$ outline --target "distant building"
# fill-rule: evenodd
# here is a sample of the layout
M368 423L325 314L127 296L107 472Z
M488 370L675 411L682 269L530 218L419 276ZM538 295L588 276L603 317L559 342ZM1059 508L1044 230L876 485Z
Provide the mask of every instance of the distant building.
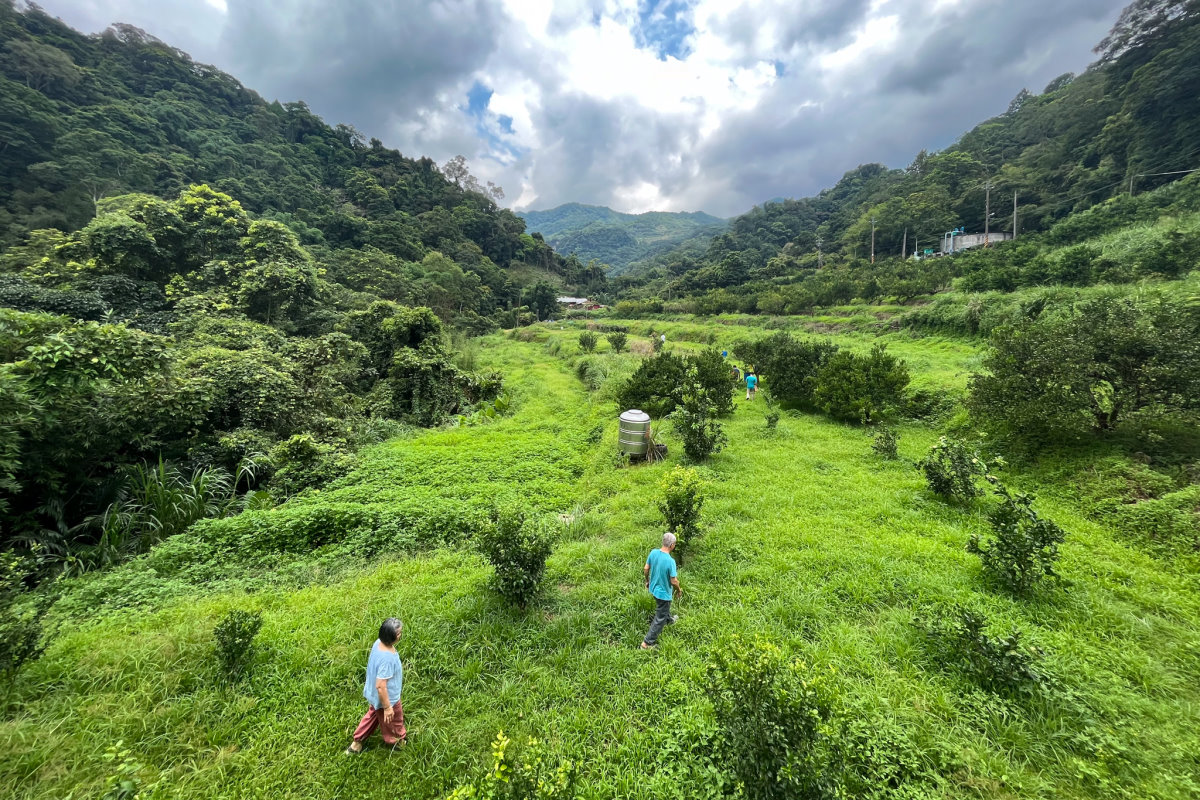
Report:
M556 298L558 303L564 305L569 308L583 308L588 305L589 301L585 298L563 296Z
M942 239L941 253L947 254L987 244L992 244L1013 239L1013 235L1009 232L990 232L986 234L959 234L952 237L947 236Z

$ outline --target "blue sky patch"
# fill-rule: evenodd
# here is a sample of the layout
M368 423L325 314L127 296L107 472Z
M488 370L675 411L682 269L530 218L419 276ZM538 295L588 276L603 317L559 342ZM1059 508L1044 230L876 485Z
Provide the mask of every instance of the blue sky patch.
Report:
M639 0L638 7L639 24L636 33L636 39L639 47L655 51L659 59L665 61L668 57L685 58L690 51L686 43L687 37L695 30L689 13L690 7L688 0Z
M476 81L469 90L467 94L468 103L467 110L471 115L477 117L482 116L486 109L494 92L491 88L484 86L481 82Z
M488 153L484 156L502 163L519 157L526 151L503 138L514 134L513 119L510 115L497 114L489 110L490 101L495 91L477 80L467 92L467 103L459 109L475 120L476 134L486 143Z

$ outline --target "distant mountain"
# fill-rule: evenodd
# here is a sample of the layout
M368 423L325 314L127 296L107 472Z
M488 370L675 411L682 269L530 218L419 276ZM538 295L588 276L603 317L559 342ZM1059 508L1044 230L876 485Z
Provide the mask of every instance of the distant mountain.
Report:
M538 232L562 255L574 254L583 262L595 259L612 267L611 274L620 274L632 264L673 249L692 239L713 237L726 229L729 221L701 212L648 212L640 214L621 213L607 207L570 203L545 211L529 211L519 214L525 219L528 232Z

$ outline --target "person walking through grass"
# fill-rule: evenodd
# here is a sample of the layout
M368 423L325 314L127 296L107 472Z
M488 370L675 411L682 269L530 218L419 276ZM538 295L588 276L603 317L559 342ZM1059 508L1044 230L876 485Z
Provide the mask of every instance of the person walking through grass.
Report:
M403 670L395 645L401 635L403 624L398 618L387 618L380 627L378 640L373 645L368 660L363 696L369 704L369 708L362 718L353 734L353 740L346 752L351 754L361 752L366 739L379 727L384 744L393 746L405 743L407 734L401 700Z
M746 400L752 400L755 395L758 381L758 377L752 369L747 371L745 379L747 390Z
M641 644L641 649L651 649L657 646L658 637L664 627L677 621L678 617L670 614L672 598L681 595L681 588L677 576L677 566L671 554L676 545L676 536L668 532L663 535L661 548L650 551L644 567L645 585L656 601L656 610L648 633Z

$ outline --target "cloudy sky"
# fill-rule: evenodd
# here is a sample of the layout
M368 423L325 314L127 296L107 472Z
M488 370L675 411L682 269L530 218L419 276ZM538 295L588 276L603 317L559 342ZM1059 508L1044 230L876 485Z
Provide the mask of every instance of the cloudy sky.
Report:
M1082 71L1127 0L40 0L44 9L86 32L99 32L113 22L128 22L226 71L268 99L303 100L330 123L346 122L411 156L427 155L442 163L456 154L466 155L473 173L502 185L512 207L545 209L572 200L627 210L701 210L731 216L771 198L813 195L862 162L906 166L918 150L943 148L979 121L1002 112L1021 87L1036 92L1063 71Z

